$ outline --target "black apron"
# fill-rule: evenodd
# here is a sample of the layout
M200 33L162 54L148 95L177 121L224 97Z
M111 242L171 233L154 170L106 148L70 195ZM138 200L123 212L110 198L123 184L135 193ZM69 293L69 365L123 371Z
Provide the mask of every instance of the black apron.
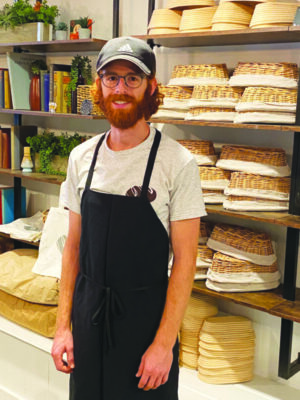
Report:
M169 250L169 239L166 231L147 198L148 188L161 136L157 130L149 156L140 197L132 197L91 191L90 187L99 149L104 139L105 135L100 138L94 153L81 203L82 228L80 247L80 270L76 282L73 301L72 320L74 347L75 368L70 378L70 400L178 400L178 342L173 349L173 362L167 383L154 390L145 391L137 387L140 378L135 378L143 355L153 340L160 322L165 303L168 280L167 273Z

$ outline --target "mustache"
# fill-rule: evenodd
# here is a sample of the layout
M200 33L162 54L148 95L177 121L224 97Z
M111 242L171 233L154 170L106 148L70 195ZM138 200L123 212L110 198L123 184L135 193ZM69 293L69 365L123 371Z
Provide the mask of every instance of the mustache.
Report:
M107 97L107 101L112 102L117 101L134 102L135 100L135 98L129 95L123 94L112 94Z

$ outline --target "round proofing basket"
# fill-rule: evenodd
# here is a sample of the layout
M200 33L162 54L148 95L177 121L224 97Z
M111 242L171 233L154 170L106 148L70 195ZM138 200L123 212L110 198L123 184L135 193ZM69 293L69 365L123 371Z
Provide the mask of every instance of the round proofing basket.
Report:
M248 27L248 25L244 25L236 23L213 23L212 26L212 31L232 30L241 29L247 29Z
M197 168L199 168L200 177L202 181L207 181L226 180L230 180L231 172L219 168L213 167L204 167L202 166Z
M149 29L148 32L149 35L153 35L170 34L175 34L179 32L179 29L177 28L151 28L153 29Z
M296 63L287 63L283 62L279 63L272 63L250 62L239 62L233 73L233 77L240 75L256 75L270 76L281 77L291 79L297 82L299 77L298 66ZM256 86L258 85L252 84L248 81L243 85L248 86ZM276 86L272 84L266 85L264 86Z
M243 88L235 87L231 87L227 85L195 85L193 91L192 96L190 102L190 107L203 106L209 106L211 103L211 106L229 107L229 105L234 108L236 103L240 100L243 92Z
M298 3L286 3L274 2L270 3L265 3L256 5L250 24L250 28L256 27L260 25L273 24L287 24L292 25L298 7Z
M215 1L213 0L168 0L166 8L170 9L183 10L188 9L192 9L200 7L215 6Z
M218 23L222 23L237 24L244 25L248 26L250 23L254 9L254 6L249 6L239 3L226 2L224 3L220 3L213 17L212 22L213 24Z
M228 79L228 72L226 64L197 64L195 65L177 65L172 69L171 82L172 79L189 78L194 80L203 78L208 80L211 79L219 79L223 81ZM195 85L190 85L193 86Z
M175 11L167 9L155 9L152 14L150 21L148 25L148 29L159 28L175 28L179 29L180 22L182 13L179 11Z
M274 273L278 271L278 267L276 261L269 266L263 266L252 263L248 261L241 260L218 252L214 254L212 264L210 268L213 271L222 274L248 273ZM249 276L249 280L251 279Z
M164 86L160 85L159 87L159 91L164 95L164 98L168 98L176 100L187 100L191 98L192 94L192 89L187 87L173 86Z
M92 105L92 109L91 114L93 115L104 116L103 112L100 109L94 102L94 99L92 93L92 85L81 85L77 86L77 113L81 114L81 109L83 101L87 101Z
M184 10L182 16L179 29L182 31L188 31L200 29L206 29L210 28L212 24L212 20L213 16L217 9L217 5L212 7L206 7L190 10Z
M215 155L215 151L214 146L212 141L198 140L178 140L178 144L179 143L186 148L192 153L194 154L209 155Z

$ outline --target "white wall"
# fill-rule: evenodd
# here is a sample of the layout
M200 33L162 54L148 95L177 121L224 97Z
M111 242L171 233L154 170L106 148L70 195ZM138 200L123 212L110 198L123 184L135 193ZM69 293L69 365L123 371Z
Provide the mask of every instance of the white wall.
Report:
M290 44L233 46L188 48L171 49L165 48L156 48L158 71L157 75L160 82L167 84L173 65L185 63L227 63L228 67L232 68L240 61L289 61L299 63L300 53L300 43ZM175 138L187 138L210 139L217 143L231 143L281 147L285 149L290 160L293 138L293 134L289 132L261 131L206 127L170 126L160 126L163 132ZM277 373L280 333L280 320L267 314L243 307L221 301L219 306L224 310L237 314L247 315L253 320L257 338L255 370L257 374L277 379ZM86 4L78 0L67 0L61 1L49 0L48 4L58 4L63 10L60 20L67 20L88 15L95 20L93 27L93 37L108 39L112 36L112 14L113 0L90 0ZM146 34L148 0L122 0L120 4L120 35ZM107 128L107 123L102 121L82 121L60 118L35 118L23 117L23 124L35 123L44 128L94 133L101 132ZM240 225L257 227L270 233L277 244L280 268L283 272L285 249L285 229L277 226L264 224L243 220L233 220L223 217L222 221L230 221ZM27 182L31 189L37 191L47 192L47 196L41 195L41 203L36 203L31 208L31 213L36 208L43 208L47 206L47 201L51 206L57 201L58 189L50 186ZM300 325L296 323L294 329L293 360L297 355L300 350ZM300 372L284 384L300 389ZM0 115L0 123L12 123L12 116ZM156 0L156 8L163 8L166 4L166 0ZM61 55L56 55L47 58L52 61L58 57L62 60ZM298 272L298 285L300 288L300 272ZM69 60L71 56L67 56L64 60ZM0 60L5 64L3 56ZM213 220L221 220L218 216ZM92 59L95 63L95 54Z

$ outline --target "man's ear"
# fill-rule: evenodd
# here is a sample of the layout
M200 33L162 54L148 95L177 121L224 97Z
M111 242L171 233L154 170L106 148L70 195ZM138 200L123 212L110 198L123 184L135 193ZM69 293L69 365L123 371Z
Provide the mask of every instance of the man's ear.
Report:
M96 86L99 88L101 81L101 80L98 74L97 73L95 80Z
M151 87L150 93L151 97L153 95L158 85L156 78L152 78L152 80L151 78L149 82L150 84L150 89Z

